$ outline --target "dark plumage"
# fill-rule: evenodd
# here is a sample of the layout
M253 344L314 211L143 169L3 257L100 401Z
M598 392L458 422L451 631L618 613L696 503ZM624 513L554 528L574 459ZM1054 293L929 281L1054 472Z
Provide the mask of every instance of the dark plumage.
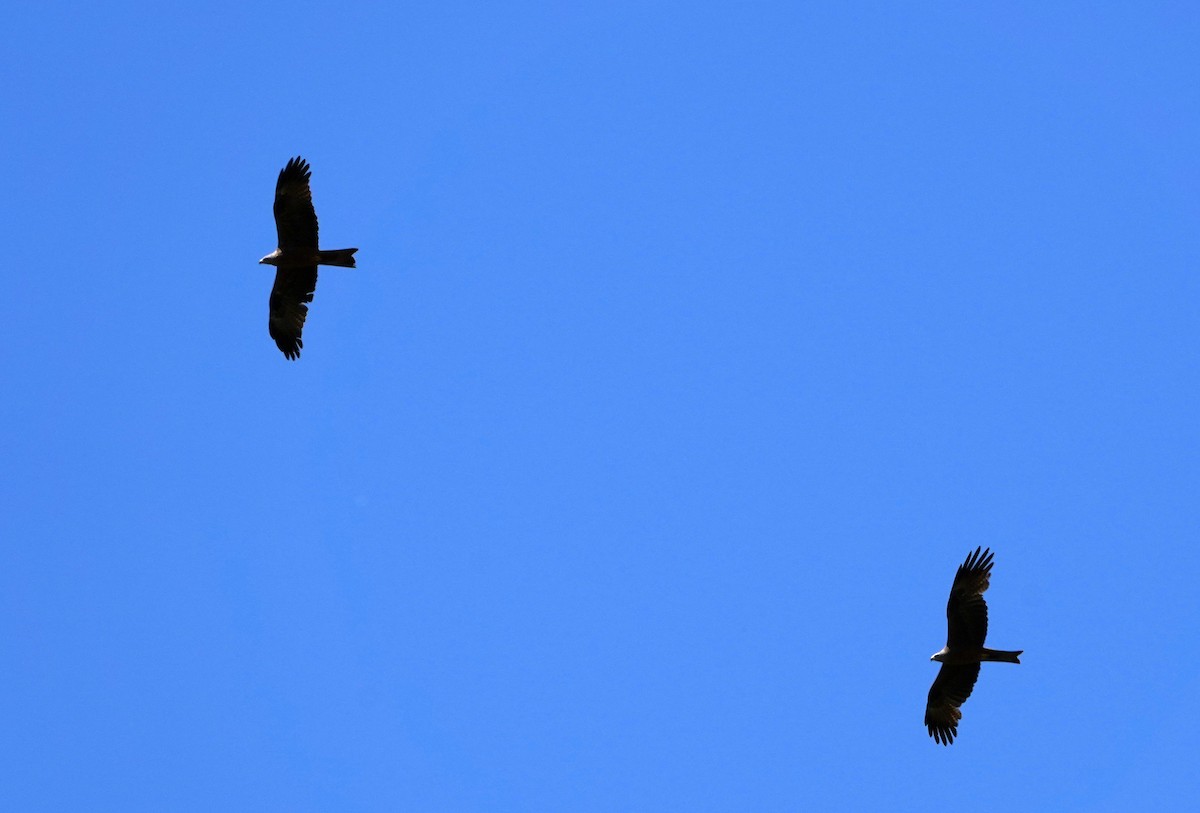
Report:
M959 708L971 694L980 671L980 663L984 661L1019 662L1020 651L989 650L983 646L988 630L988 613L983 594L989 587L993 556L991 552L978 547L957 570L947 605L947 645L930 658L943 664L929 692L924 721L930 735L936 742L947 745L953 742L961 715Z
M288 360L298 358L303 344L301 336L308 309L307 303L313 301L319 264L355 268L354 254L358 248L321 251L318 246L318 223L311 197L310 181L311 171L307 162L298 156L289 160L278 176L273 209L277 227L278 248L258 262L278 267L269 302L269 333Z

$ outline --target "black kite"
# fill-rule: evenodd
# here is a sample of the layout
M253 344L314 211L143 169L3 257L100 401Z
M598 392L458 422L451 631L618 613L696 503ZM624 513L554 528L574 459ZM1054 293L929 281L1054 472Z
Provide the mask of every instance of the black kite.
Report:
M983 661L1018 663L1021 651L990 650L984 647L988 624L987 606L982 594L988 589L993 557L991 552L978 547L957 570L947 605L948 636L946 647L931 656L931 660L941 662L942 666L929 692L924 720L930 736L943 745L949 745L954 740L961 715L959 708L971 694Z
M269 303L269 333L284 354L290 360L298 359L302 345L301 335L308 309L307 304L312 301L317 279L317 268L319 264L354 268L356 248L321 251L318 247L318 222L312 202L309 181L312 173L307 162L298 156L289 161L278 177L273 210L277 226L278 248L258 262L277 266L277 272Z

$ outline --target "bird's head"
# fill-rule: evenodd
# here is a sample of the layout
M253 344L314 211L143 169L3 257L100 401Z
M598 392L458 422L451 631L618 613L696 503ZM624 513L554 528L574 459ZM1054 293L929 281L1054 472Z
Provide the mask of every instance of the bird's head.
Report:
M948 651L948 647L943 647L943 649L931 655L930 660L932 661L943 662Z
M277 249L259 260L259 264L263 264L276 265L281 250Z

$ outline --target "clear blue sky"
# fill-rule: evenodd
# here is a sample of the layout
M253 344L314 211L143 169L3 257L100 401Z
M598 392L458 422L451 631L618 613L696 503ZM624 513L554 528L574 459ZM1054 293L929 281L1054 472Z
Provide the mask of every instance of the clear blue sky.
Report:
M0 297L0 729L0 807L16 811L680 811L929 810L941 795L970 794L972 811L1184 809L1200 799L1194 765L1200 706L1197 332L1200 303L1200 12L1194 4L609 3L35 4L7 10L0 59L0 136L4 297ZM286 361L267 334L273 188L278 170L297 153L310 160L323 244L359 247L359 268L323 270L298 363ZM952 748L935 746L921 723L954 567L979 543L995 549L989 644L1027 651L1020 666L986 665Z

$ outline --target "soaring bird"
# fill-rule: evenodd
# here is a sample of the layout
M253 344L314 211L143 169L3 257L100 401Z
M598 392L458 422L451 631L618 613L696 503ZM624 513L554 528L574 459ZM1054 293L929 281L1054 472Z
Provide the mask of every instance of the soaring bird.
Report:
M278 176L273 209L277 227L278 246L275 251L261 259L258 263L276 266L277 272L269 303L269 333L284 354L290 361L298 358L303 345L301 335L308 309L307 304L313 300L319 264L354 268L356 248L321 251L318 247L318 222L312 202L309 182L311 174L310 165L298 156L289 160Z
M942 666L929 692L925 714L925 723L931 738L946 746L953 742L961 715L959 708L971 694L983 661L1018 663L1022 651L993 650L983 647L988 625L987 606L982 594L988 589L993 557L990 549L977 548L956 571L947 606L948 633L946 647L931 656L931 660L941 662Z

